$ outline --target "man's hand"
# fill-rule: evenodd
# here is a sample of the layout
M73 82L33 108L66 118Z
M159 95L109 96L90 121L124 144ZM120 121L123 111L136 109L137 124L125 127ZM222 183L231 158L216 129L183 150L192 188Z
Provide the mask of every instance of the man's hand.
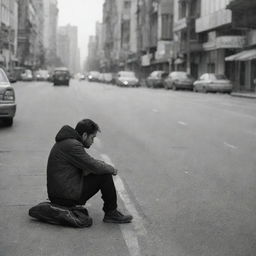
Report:
M112 175L116 176L118 171L117 169L114 169L114 173L113 171Z

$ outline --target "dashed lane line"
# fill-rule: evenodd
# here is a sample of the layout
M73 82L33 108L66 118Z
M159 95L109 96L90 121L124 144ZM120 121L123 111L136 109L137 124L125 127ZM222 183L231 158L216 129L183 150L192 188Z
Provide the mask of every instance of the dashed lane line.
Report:
M188 124L186 122L180 121L177 123L183 126L187 126Z
M232 149L238 149L238 147L233 145L226 142L224 142L224 145Z

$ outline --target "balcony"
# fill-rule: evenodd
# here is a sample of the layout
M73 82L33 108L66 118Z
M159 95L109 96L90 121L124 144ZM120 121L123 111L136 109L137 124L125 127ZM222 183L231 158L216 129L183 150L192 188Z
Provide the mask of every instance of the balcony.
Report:
M196 20L196 32L199 33L210 30L214 29L221 26L231 24L232 20L232 13L231 11L226 9L222 9L222 10L217 11L209 15L201 17Z
M199 52L203 50L202 44L200 43L196 40L190 40L190 51L193 52ZM187 49L187 46L185 41L184 41L180 43L180 52L182 53L186 53Z

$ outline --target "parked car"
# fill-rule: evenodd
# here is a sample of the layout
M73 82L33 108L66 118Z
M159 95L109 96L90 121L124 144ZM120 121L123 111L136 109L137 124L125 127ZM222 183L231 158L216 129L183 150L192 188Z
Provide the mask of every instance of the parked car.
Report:
M206 73L199 78L199 80L195 81L194 84L193 90L196 92L221 92L231 93L232 89L232 85L231 81L226 78L225 75L222 74Z
M15 115L16 111L15 94L14 89L11 85L3 69L0 69L0 119L2 119L6 125L11 126L13 123L13 119Z
M14 73L16 78L18 81L22 80L21 73L22 75L25 71L25 68L23 67L14 67L13 69L13 73Z
M17 77L15 73L16 72L9 70L11 71L6 71L6 74L8 79L10 83L14 83L17 82Z
M88 81L92 82L95 81L99 81L99 79L100 73L97 71L90 71L88 74Z
M139 79L136 77L134 72L130 71L119 71L115 79L115 84L119 86L126 87L130 86L134 87L138 87L139 85Z
M107 83L112 83L113 81L113 77L112 73L103 73L104 77L104 82Z
M103 83L104 81L104 74L103 73L99 73L98 80L98 81Z
M164 80L168 75L168 73L164 71L153 71L146 79L146 86L149 87L156 88L160 88L164 87L163 82L164 84Z
M24 81L32 81L33 79L33 74L31 70L29 69L25 69L25 70L21 75L21 80Z
M54 85L65 85L69 86L70 76L70 74L69 70L65 67L58 67L60 68L55 68L55 69L52 76L52 80Z
M40 69L39 71L38 69L35 73L35 79L38 81L48 81L50 75L49 74L48 70L44 70Z
M175 90L180 89L187 89L192 90L193 88L193 84L195 80L193 77L185 72L181 71L173 71L175 72L171 72L165 80L164 83L164 87L167 89L171 89Z

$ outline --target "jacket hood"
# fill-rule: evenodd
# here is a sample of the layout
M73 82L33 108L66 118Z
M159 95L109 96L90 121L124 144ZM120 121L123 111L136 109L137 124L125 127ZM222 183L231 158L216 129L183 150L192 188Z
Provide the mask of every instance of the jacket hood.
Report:
M63 126L57 134L55 138L55 141L58 142L68 139L75 139L81 142L82 142L82 138L81 137L77 132L76 130L71 127L67 125Z

